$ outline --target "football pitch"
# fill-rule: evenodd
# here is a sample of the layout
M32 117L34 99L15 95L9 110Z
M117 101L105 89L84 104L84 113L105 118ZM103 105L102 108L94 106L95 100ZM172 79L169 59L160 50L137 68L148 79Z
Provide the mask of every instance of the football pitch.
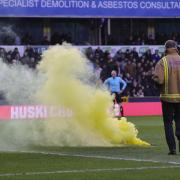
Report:
M180 175L180 153L174 156L167 156L168 151L165 140L163 127L163 123L160 117L129 117L127 121L133 122L139 130L139 135L137 136L153 145L150 148L133 146L111 147L32 147L31 149L18 152L0 152L0 179L6 180L10 179L35 180L33 179L42 180L101 180L118 180L123 179L132 180L156 180L154 179L163 180L177 180Z

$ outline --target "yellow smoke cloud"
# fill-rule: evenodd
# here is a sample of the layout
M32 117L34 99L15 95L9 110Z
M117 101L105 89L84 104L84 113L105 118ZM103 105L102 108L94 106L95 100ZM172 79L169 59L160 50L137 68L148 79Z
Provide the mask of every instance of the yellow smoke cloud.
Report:
M126 118L119 121L111 116L107 110L112 106L112 98L107 90L95 87L92 83L88 83L92 72L88 62L78 49L69 45L65 45L61 46L57 45L57 46L52 47L43 54L43 59L39 66L39 70L45 73L46 79L37 96L41 103L52 105L62 106L71 109L73 112L73 117L69 119L65 119L61 118L57 119L52 119L48 121L44 121L44 127L43 131L46 140L45 145L58 145L75 146L79 145L84 146L104 146L129 144L138 145L150 145L136 137L138 132L133 123L127 122Z

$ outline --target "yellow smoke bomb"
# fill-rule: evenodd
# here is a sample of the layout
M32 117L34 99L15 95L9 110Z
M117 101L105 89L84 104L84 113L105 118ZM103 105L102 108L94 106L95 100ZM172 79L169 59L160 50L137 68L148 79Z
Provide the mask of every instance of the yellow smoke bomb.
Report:
M44 127L43 131L46 139L46 145L75 146L101 146L130 145L150 146L148 145L150 144L137 138L138 132L133 123L128 122L126 118L123 118L119 121L111 116L108 112L108 109L112 107L112 98L108 91L101 87L96 87L91 80L93 76L92 68L90 64L78 49L67 44L61 46L57 45L44 52L42 60L38 68L41 71L45 74L46 78L45 82L40 89L39 93L37 95L38 100L43 104L61 106L73 110L73 117L69 119L58 118L44 122Z

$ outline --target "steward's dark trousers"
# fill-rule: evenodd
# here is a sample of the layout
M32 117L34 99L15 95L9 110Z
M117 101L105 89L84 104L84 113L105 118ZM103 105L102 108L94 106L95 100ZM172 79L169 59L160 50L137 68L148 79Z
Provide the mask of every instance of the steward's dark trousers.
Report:
M172 150L176 150L176 146L174 134L173 127L173 119L175 122L175 134L178 140L180 141L180 103L171 103L162 101L162 105L163 117L165 133L167 143L170 151Z

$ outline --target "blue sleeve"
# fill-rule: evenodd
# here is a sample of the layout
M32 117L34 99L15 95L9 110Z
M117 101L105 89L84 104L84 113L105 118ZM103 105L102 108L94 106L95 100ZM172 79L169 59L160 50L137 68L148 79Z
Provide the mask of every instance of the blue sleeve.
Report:
M105 80L104 83L106 86L109 86L109 78Z
M124 90L126 88L127 84L121 77L120 79L120 83L124 84L123 85L122 90Z

